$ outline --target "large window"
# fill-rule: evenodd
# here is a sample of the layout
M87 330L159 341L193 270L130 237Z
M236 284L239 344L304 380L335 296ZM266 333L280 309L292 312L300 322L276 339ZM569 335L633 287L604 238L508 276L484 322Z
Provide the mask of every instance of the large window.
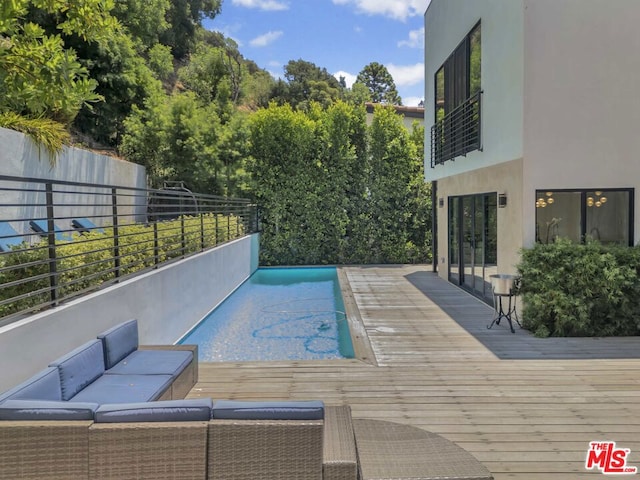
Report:
M481 26L479 22L463 40L436 73L434 78L435 88L435 123L432 129L432 167L443 162L480 148L480 104L481 82Z
M536 190L536 241L542 243L549 243L559 237L567 238L576 242L581 242L589 238L597 240L604 244L610 244L633 245L633 189L594 189L592 190Z

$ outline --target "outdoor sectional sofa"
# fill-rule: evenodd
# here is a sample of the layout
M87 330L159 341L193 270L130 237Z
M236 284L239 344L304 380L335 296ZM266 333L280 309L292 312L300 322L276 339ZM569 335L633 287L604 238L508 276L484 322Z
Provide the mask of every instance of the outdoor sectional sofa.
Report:
M213 401L209 398L183 399L197 381L197 346L138 346L137 321L131 320L111 329L53 362L46 368L23 383L0 395L0 479L223 479L275 478L282 479L355 479L357 466L349 407L325 408L322 402L257 402Z
M202 398L184 399L198 379L197 346L138 346L137 321L131 320L115 327L57 360L25 382L0 395L0 480L107 480L365 480L386 478L491 480L489 471L466 451L440 436L412 426L377 420L352 420L350 406L326 406L319 401L247 402Z

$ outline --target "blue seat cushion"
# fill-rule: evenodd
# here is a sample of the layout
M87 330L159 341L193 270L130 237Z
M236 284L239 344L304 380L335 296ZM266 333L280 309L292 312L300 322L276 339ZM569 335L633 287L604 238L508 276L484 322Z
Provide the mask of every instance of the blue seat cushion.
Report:
M73 227L77 229L81 232L84 233L93 231L99 233L104 233L104 229L101 228L96 225L90 220L86 218L80 218L78 219L73 219L71 223Z
M9 223L5 221L0 221L0 251L10 251L14 245L15 246L22 244L25 241Z
M94 402L102 404L111 403L128 403L152 401L160 397L164 391L166 391L170 384L172 379L171 375L103 375L71 399L75 402Z
M178 400L136 403L101 405L96 412L95 419L96 423L142 422L164 422L187 421L207 421L211 419L212 402L211 398L202 398L198 399Z
M193 354L191 351L175 350L136 350L122 360L112 368L104 372L107 374L160 374L176 376L182 372L193 359Z
M324 418L324 405L322 401L301 401L261 402L255 401L249 402L243 401L221 400L215 402L213 409L213 419L236 419L259 420L318 420Z
M32 229L41 236L45 237L49 234L48 227L48 221L45 219L38 220L33 220L29 222ZM61 229L61 228L54 224L54 228L55 238L58 241L72 241L73 239L71 233L65 231Z
M104 357L102 344L100 340L92 340L53 362L49 366L58 368L62 395L62 400L69 400L90 384L103 375L104 371Z
M100 407L97 403L81 403L58 401L28 400L8 400L0 404L0 420L93 420L95 411Z
M58 401L62 400L62 396L58 369L54 367L50 367L43 370L17 386L1 394L0 395L0 403L9 399L22 399L43 400Z
M110 369L137 349L139 341L137 320L133 319L115 326L108 330L100 334L97 338L102 341L104 352L104 365L106 370Z

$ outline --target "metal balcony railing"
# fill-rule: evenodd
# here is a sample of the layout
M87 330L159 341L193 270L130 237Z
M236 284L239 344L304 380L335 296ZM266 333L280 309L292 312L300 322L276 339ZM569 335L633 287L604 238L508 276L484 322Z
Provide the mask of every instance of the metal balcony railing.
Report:
M432 168L445 162L467 154L472 151L481 149L481 99L482 91L479 92L470 97L443 118L431 127L431 164Z
M173 184L157 190L117 186L0 176L0 325L9 323L28 313L42 310L83 294L118 282L127 277L157 268L163 264L192 255L228 241L256 232L258 228L257 207L248 200L192 193L180 184Z

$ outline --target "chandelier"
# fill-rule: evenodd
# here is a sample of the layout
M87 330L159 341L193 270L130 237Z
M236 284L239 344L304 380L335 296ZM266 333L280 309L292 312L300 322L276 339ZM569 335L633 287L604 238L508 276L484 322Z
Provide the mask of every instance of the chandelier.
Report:
M603 196L603 192L599 191L594 191L595 196L593 196L589 195L586 200L587 207L594 207L598 208L602 206L603 204L607 202L607 197Z
M536 208L544 208L554 203L555 199L553 197L553 192L549 191L545 193L545 196L542 196L535 201Z

